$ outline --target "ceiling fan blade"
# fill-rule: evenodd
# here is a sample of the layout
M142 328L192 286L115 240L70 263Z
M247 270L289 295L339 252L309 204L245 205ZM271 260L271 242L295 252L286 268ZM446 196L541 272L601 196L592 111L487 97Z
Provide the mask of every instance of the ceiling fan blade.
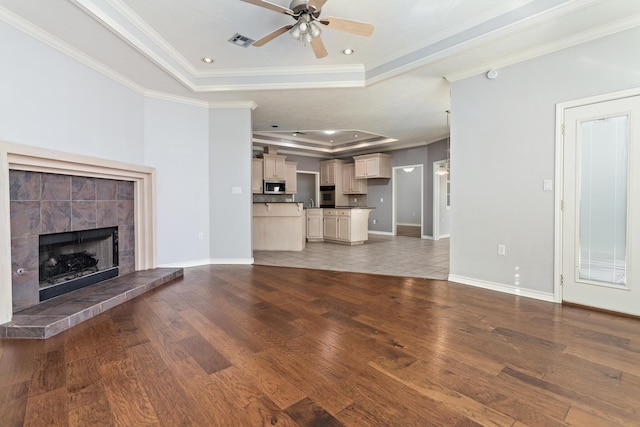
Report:
M307 4L307 8L310 9L315 9L315 11L320 11L322 7L323 7L327 0L308 0Z
M262 46L268 42L290 30L293 26L294 25L288 25L280 28L270 33L262 38L258 40L253 43L253 46L258 47Z
M356 21L333 17L326 17L318 21L330 28L355 34L363 36L369 36L373 33L374 29L373 24Z
M288 15L295 16L295 14L292 10L278 5L265 0L240 0L257 6L258 6L280 13L286 14Z
M319 59L327 56L329 54L328 53L320 37L318 37L314 39L310 43L313 49L315 56Z

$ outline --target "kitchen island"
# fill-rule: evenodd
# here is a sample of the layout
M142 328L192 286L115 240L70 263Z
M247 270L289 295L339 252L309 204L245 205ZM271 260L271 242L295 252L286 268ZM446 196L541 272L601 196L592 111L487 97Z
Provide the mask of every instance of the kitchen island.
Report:
M266 202L262 203L253 203L253 250L280 251L301 251L305 248L306 232L306 226L305 213L303 207L303 203L289 202Z
M347 207L327 208L323 210L323 237L324 241L349 245L357 245L362 244L368 240L368 217L373 208L363 207Z

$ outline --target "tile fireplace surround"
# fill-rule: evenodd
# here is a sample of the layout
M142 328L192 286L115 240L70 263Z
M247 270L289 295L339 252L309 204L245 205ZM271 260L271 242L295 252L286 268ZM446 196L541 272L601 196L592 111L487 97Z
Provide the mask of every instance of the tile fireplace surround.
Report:
M154 198L155 194L155 169L148 167L8 143L0 142L0 324L11 321L13 312L34 303L33 296L25 295L14 291L12 283L19 283L29 271L18 276L11 263L12 243L11 224L20 239L14 239L14 251L24 251L33 255L33 250L22 247L28 240L38 242L36 228L43 233L64 231L68 228L96 228L100 221L112 222L117 221L124 239L123 257L121 262L126 272L152 269L156 267ZM63 213L59 219L52 219L47 215L56 209ZM107 220L107 211L114 209L115 216ZM36 199L34 194L38 190L42 195L42 200ZM13 214L21 217L11 219ZM75 211L72 206L75 200ZM38 207L36 214L35 203Z
M10 199L12 279L12 299L14 312L39 303L39 235L86 230L108 227L118 227L118 261L120 275L134 271L134 256L135 250L133 213L134 203L134 182L14 170L10 170ZM18 269L25 273L17 274Z

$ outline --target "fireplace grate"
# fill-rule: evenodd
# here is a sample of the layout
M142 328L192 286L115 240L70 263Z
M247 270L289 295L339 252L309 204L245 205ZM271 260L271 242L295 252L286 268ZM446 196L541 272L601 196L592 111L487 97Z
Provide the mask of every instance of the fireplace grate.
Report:
M106 228L42 235L39 239L39 284L41 301L114 277L119 274L118 261L118 230L116 226Z

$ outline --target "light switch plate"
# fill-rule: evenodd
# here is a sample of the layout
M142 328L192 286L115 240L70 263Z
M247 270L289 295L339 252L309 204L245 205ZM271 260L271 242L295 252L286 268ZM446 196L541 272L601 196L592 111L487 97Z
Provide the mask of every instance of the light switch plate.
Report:
M543 190L546 191L552 191L553 189L553 180L549 179L545 179L544 181L543 179Z
M240 187L232 187L231 190L231 194L233 194L237 195L242 194L242 188Z

